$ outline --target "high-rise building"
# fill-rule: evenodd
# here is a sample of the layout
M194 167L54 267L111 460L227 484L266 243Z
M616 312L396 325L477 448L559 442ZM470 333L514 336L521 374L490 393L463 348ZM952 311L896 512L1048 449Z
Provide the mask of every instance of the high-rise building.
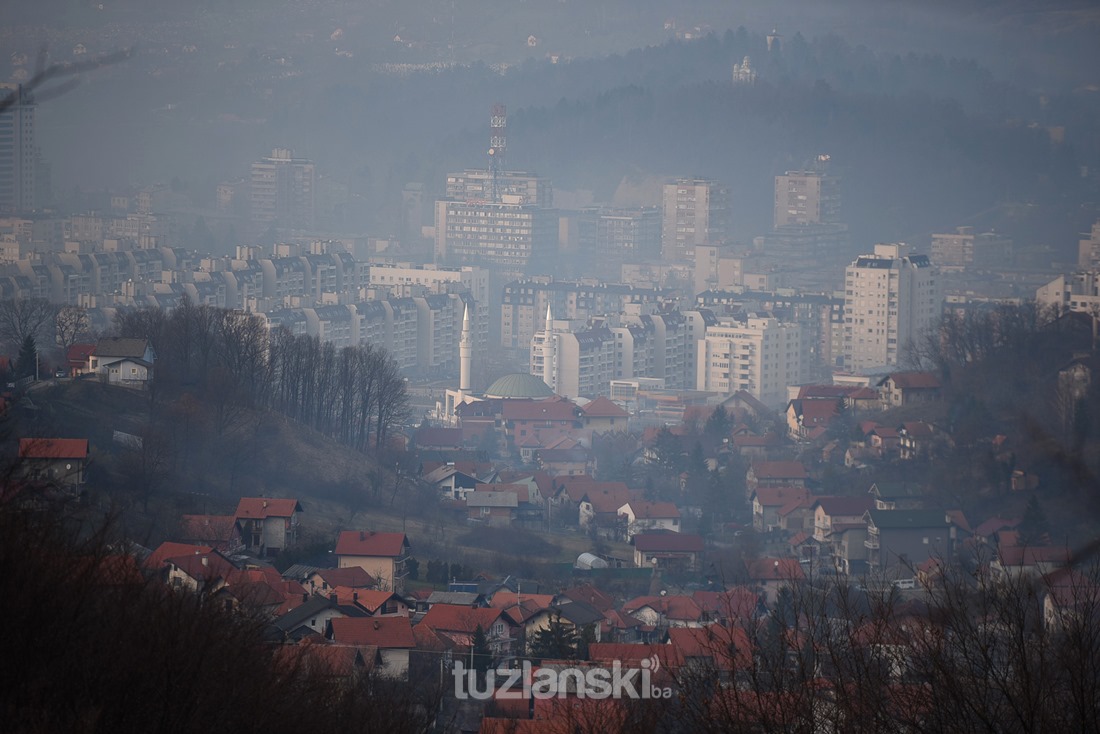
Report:
M38 207L39 184L38 179L39 153L35 137L35 121L36 105L31 95L22 86L0 85L0 99L10 99L12 104L0 114L0 213L30 212Z
M580 329L571 329L569 323L554 320L548 307L544 328L535 334L531 342L532 356L530 373L542 379L557 394L568 398L585 397L591 398L609 393L611 380L615 377L614 364L616 352L615 336L606 326L587 327Z
M910 254L907 244L876 244L873 254L861 255L845 270L844 338L844 367L853 370L866 370L897 365L904 360L907 348L916 343L939 322L942 310L942 297L936 273L927 255Z
M954 233L931 234L931 261L941 271L954 270L959 271L971 268L990 268L1003 267L1011 263L1012 241L994 232L975 233L972 227L959 226Z
M252 236L257 239L272 228L276 230L309 230L314 227L315 213L315 169L312 161L294 157L291 149L273 149L272 155L252 164L250 197Z
M1078 267L1083 270L1087 270L1100 268L1100 220L1097 220L1092 226L1091 231L1087 239L1081 239L1079 242L1079 250Z
M661 211L655 207L644 207L632 209L620 209L593 207L582 211L579 220L579 236L578 249L586 265L593 268L593 272L601 275L618 277L623 262L659 258L661 249Z
M673 183L666 184L663 189L662 258L666 260L689 260L694 258L696 245L720 242L729 235L729 190L716 181L703 179L680 179Z
M744 390L766 404L778 406L786 400L786 385L799 384L808 377L808 366L805 362L801 325L796 323L783 323L774 318L749 315L744 318L720 318L716 324L707 326L704 337L697 343L697 389L729 394Z
M462 264L485 265L500 275L522 276L531 270L543 269L552 260L558 244L558 211L523 202L509 195L504 195L501 202L441 200L436 202L436 236L435 251L437 260L455 265Z
M840 223L840 187L838 178L818 171L789 171L775 178L774 228L778 229L784 227Z
M494 171L490 169L468 169L460 173L452 173L447 176L446 187L446 198L458 201L469 201L486 202L501 201L507 196L510 200L545 208L553 208L553 190L550 180L530 173L518 171ZM494 197L494 184L496 188Z

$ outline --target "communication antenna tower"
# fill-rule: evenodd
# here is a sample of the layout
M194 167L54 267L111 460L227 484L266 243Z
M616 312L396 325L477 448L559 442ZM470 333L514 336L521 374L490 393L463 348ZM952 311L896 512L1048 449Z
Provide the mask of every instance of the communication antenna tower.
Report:
M506 106L497 104L491 108L490 129L490 146L488 150L491 184L491 200L495 203L499 203L500 199L499 182L499 174L504 169L507 146L507 121Z

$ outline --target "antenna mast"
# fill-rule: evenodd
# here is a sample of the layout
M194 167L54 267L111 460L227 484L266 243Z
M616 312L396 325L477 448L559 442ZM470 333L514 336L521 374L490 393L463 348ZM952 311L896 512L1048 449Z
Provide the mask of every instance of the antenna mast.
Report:
M499 188L499 174L504 168L507 145L507 115L505 106L498 104L491 107L490 130L490 146L488 151L490 168L491 188L491 201L498 204L501 200Z

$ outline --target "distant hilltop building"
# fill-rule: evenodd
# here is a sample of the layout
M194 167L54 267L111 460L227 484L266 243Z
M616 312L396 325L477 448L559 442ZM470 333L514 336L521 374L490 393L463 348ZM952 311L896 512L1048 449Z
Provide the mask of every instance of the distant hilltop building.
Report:
M1003 267L1011 261L1013 241L994 232L975 233L971 226L959 226L954 233L931 234L931 257L934 264L943 271L950 270L963 270L973 268L992 268Z
M741 64L734 63L732 70L732 81L734 85L743 84L753 84L756 80L757 74L751 65L750 57L746 55Z

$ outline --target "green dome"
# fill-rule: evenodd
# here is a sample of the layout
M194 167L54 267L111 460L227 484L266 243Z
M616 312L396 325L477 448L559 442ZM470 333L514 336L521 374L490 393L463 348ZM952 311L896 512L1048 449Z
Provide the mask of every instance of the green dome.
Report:
M501 377L491 384L483 394L488 398L543 398L553 396L553 391L544 381L533 375L524 373L513 373Z

